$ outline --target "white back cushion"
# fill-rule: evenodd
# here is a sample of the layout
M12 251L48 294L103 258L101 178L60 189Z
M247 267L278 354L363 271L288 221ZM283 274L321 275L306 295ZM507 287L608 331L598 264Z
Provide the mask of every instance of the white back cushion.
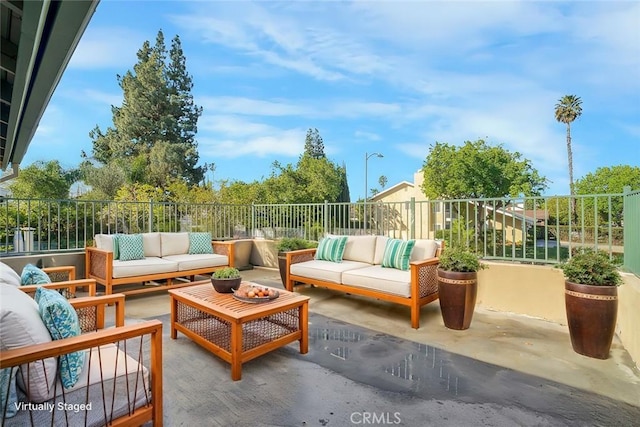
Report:
M159 231L154 233L142 233L143 240L144 254L145 257L161 257L161 240Z
M368 263L373 265L376 241L376 236L348 236L343 256L343 260L348 260Z
M4 263L0 262L0 283L4 283L10 285L18 287L21 285L21 277L10 267Z
M416 239L416 242L410 256L410 261L416 261L428 259L435 257L436 251L440 244L434 240L426 239Z
M0 284L0 325L0 350L9 350L52 341L50 334L40 317L37 303L25 293L18 288L10 285ZM28 390L32 401L37 403L53 398L53 388L57 375L57 358L50 358L43 361L38 361L27 364L21 365L21 372L17 376L18 385L26 392ZM29 383L23 384L23 379Z
M188 254L189 246L189 236L187 232L179 233L165 233L160 233L161 243L161 256L163 257L169 255Z
M387 241L389 240L389 238L385 236L376 236L375 252L374 259L374 264L379 265L383 264L382 263L382 262Z
M113 235L107 234L96 234L94 239L96 247L96 248L105 250L113 252Z

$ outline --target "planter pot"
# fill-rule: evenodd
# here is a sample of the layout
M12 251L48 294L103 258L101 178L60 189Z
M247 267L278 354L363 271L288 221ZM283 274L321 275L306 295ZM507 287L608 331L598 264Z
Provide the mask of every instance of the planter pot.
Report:
M568 326L572 345L575 352L590 357L600 359L608 359L611 345L615 331L618 303L616 286L598 286L579 284L565 281L565 300Z
M232 291L238 289L241 283L242 279L241 277L237 278L225 279L218 279L212 277L211 282L215 290L220 293L232 293Z
M280 275L282 282L283 286L286 286L286 257L285 253L279 253L278 256L278 263Z
M475 306L477 293L477 272L467 273L445 271L438 269L438 279L439 301L442 315L445 326L450 329L459 330L464 330L469 328L472 318Z

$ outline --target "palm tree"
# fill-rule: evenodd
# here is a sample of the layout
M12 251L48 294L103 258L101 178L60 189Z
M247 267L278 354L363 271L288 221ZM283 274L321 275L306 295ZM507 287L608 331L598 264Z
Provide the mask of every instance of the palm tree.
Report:
M570 184L570 194L572 197L572 208L574 215L576 212L576 200L573 198L574 194L573 164L571 142L571 123L581 115L582 111L581 105L582 103L580 97L573 95L564 95L558 102L555 107L555 117L558 122L565 123L567 127L567 134L566 139L568 160L568 164Z
M566 138L567 148L570 185L570 194L574 196L573 165L571 143L571 123L581 115L582 111L581 104L582 102L579 96L572 95L566 95L558 101L555 107L555 117L558 122L565 123L567 127L567 134Z

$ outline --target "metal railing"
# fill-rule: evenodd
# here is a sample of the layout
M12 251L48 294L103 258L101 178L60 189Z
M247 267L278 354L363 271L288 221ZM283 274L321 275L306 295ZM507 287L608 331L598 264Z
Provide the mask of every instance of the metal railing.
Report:
M624 192L624 239L625 245L624 268L640 277L640 190L632 191L630 187L625 187Z
M620 194L582 195L571 198L567 196L416 201L352 203L328 203L273 205L239 205L63 200L32 200L4 198L0 206L0 253L4 254L78 250L92 244L94 235L100 233L132 233L162 231L209 231L214 239L301 237L318 241L325 233L340 234L373 234L401 238L429 238L444 239L449 244L464 244L476 249L484 258L532 263L556 263L568 258L573 248L590 247L607 251L611 257L621 258L626 253L625 266L636 272L640 270L634 262L640 255L638 208L640 196L637 191ZM363 228L365 213L367 220L367 230Z

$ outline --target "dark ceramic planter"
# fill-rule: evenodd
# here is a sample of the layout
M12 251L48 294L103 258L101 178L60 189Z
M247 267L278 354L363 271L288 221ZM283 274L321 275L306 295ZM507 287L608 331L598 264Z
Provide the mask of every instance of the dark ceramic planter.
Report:
M618 301L616 286L599 286L579 284L565 281L565 301L568 324L572 346L575 352L592 358L603 359L608 359L616 325Z
M279 253L278 256L278 263L280 275L282 282L283 286L287 287L286 286L286 254L284 253Z
M233 290L237 290L240 284L241 284L242 278L222 279L217 279L212 277L211 282L215 290L220 293L232 293Z
M444 323L447 328L457 330L464 330L469 328L473 315L476 301L477 291L477 272L466 273L446 271L438 269L438 280L439 302Z

